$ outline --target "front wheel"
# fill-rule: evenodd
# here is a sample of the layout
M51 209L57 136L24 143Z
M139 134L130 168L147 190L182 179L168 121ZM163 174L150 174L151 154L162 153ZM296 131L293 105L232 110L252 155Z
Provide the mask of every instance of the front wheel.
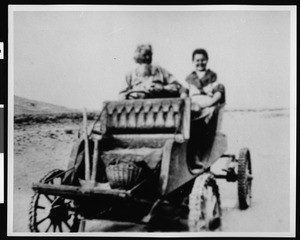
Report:
M195 232L204 231L213 231L219 229L221 226L221 213L220 196L218 186L212 174L204 173L196 178L191 194L189 196L189 212L188 221L189 231Z
M246 209L250 206L251 202L252 194L251 190L252 182L252 177L251 158L249 149L245 148L244 148L240 150L238 161L238 192L239 206L242 210Z
M60 197L52 195L46 194L42 194L36 191L32 198L30 205L29 216L29 228L31 232L77 232L79 228L79 221L78 216L75 205L73 200L67 199ZM56 169L47 174L40 181L41 183L54 184L61 184L64 175L64 171Z

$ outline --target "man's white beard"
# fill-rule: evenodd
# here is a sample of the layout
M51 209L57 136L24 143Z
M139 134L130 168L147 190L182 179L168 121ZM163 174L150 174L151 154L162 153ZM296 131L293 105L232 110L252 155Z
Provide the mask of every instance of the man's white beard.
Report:
M137 68L137 71L140 76L151 76L152 74L152 69L151 64L139 64Z

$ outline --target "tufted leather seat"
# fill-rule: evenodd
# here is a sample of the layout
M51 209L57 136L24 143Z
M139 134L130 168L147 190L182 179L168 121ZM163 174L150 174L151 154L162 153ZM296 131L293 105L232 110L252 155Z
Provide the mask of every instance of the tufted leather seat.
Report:
M100 121L100 132L103 134L122 134L145 133L180 133L182 130L185 100L178 98L171 98L167 99L132 100L104 102L104 109Z

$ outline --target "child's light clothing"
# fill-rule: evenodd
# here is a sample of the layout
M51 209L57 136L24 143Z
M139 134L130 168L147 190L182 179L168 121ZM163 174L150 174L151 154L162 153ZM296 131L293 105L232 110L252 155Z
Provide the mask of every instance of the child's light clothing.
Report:
M193 101L194 96L198 95L202 95L210 97L212 97L215 92L220 92L221 94L221 98L220 103L225 103L225 89L223 85L217 82L217 74L212 71L208 69L204 72L198 72L194 71L189 75L187 76L186 81L188 83L189 87L189 97L190 95ZM197 101L199 101L198 96L196 99L198 99Z
M188 82L189 88L189 95L193 103L197 105L201 108L200 116L196 118L204 118L205 122L208 123L212 116L215 110L215 106L207 107L205 106L209 105L211 98L215 92L221 92L221 98L219 103L225 103L225 89L223 85L217 82L217 76L213 71L209 70L202 72L193 71L186 79L187 84Z

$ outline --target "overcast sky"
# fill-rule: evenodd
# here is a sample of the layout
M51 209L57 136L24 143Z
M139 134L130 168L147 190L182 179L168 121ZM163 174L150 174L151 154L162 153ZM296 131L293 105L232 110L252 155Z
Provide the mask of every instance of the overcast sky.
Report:
M205 48L209 55L209 68L217 73L219 81L226 85L227 103L229 108L262 108L289 107L290 89L290 11L126 11L14 11L13 22L14 80L14 94L19 96L74 108L98 109L103 100L116 100L124 80L125 74L134 67L133 53L138 43L151 43L154 51L153 62L165 68L176 76L180 82L184 82L186 77L193 69L191 58L192 51L196 48Z

